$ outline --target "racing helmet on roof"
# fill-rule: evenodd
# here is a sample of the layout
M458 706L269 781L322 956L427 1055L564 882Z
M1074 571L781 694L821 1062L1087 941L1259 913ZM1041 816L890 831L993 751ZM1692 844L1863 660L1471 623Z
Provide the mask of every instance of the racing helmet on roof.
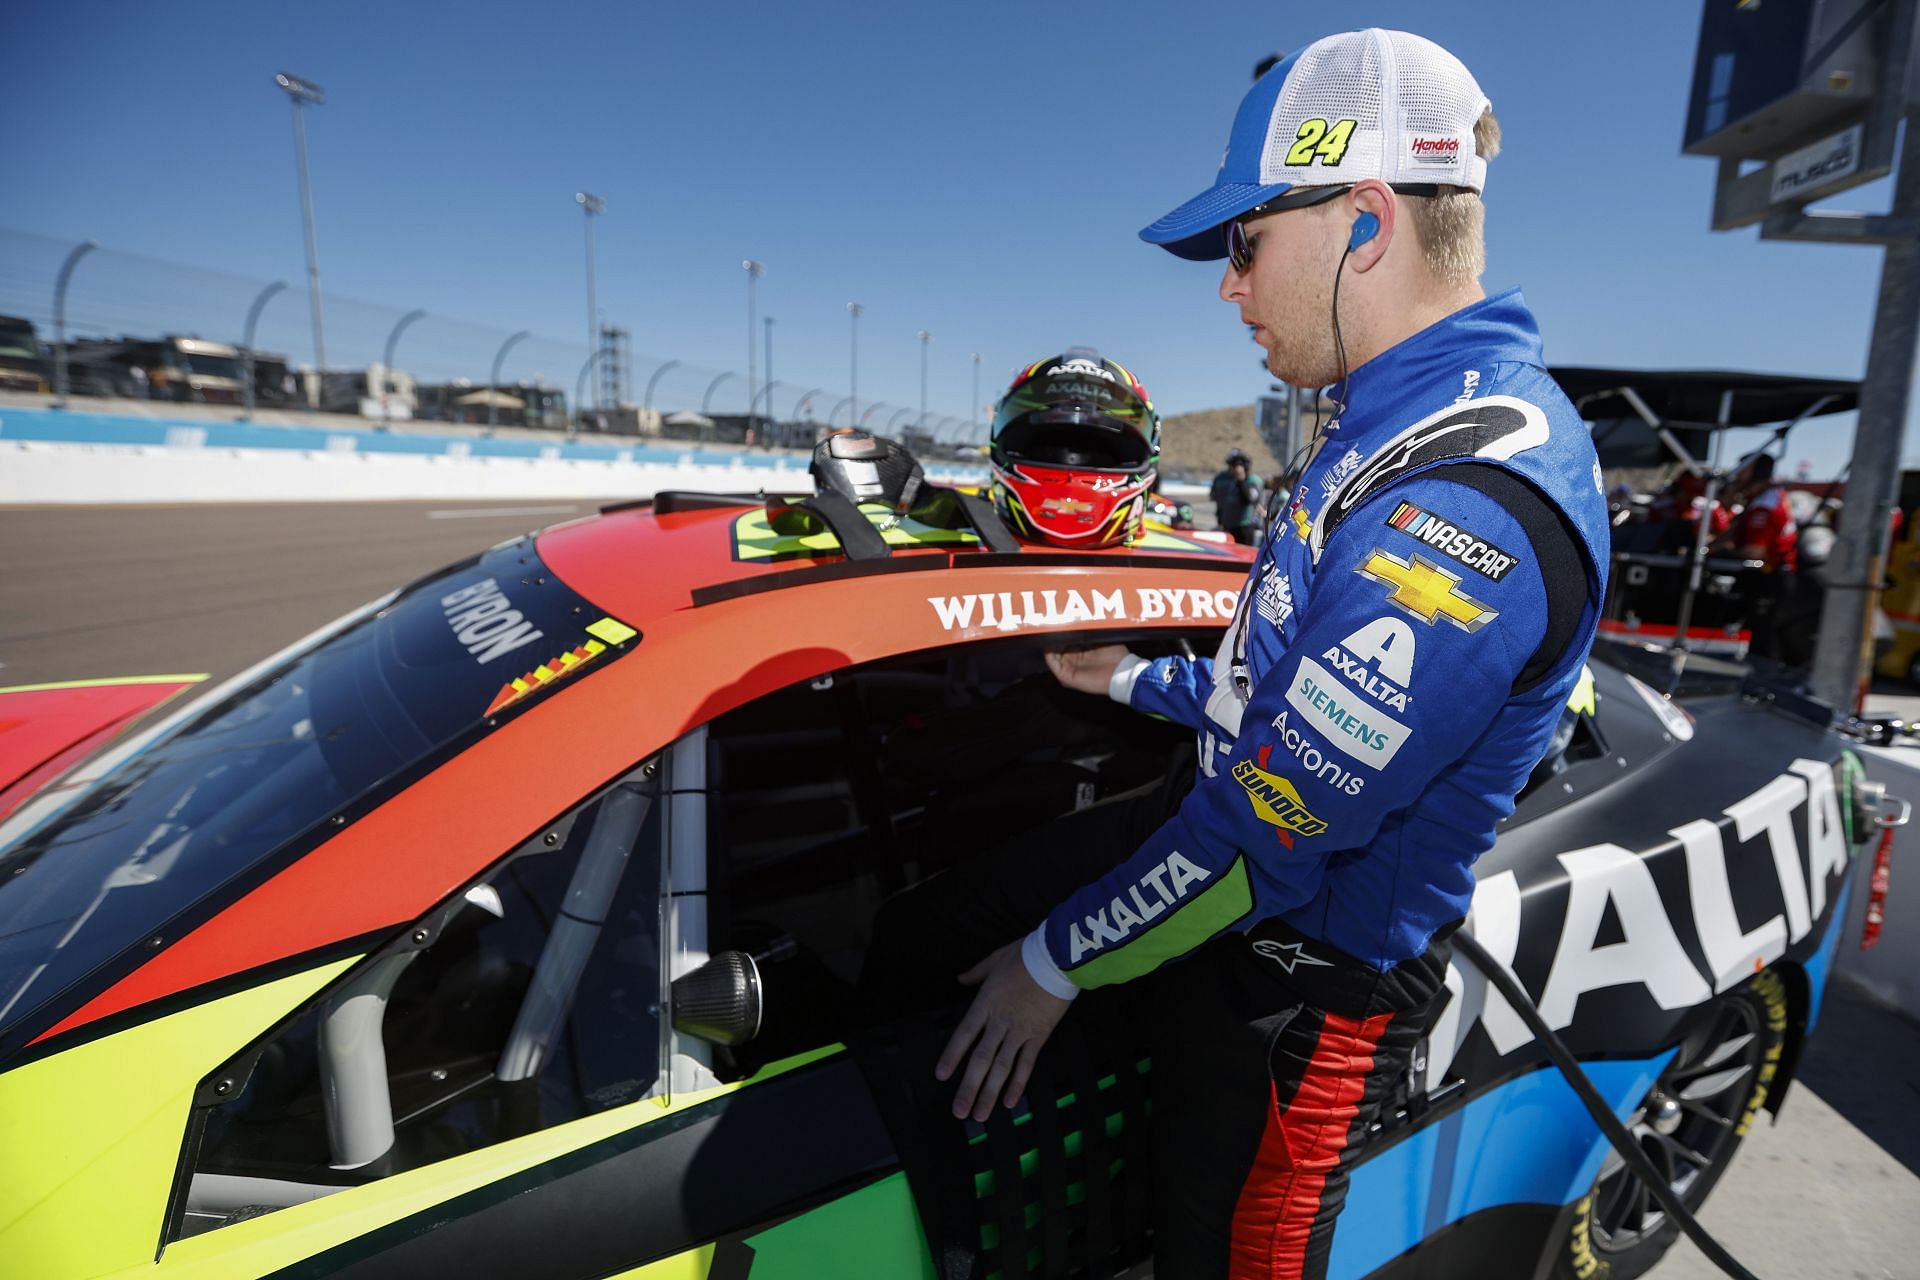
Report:
M1124 367L1087 348L1072 348L1062 354L1035 362L1022 370L998 403L990 439L991 496L1003 519L1022 537L1076 547L1105 547L1129 542L1141 534L1149 492L1156 479L1160 445L1160 420L1145 389Z

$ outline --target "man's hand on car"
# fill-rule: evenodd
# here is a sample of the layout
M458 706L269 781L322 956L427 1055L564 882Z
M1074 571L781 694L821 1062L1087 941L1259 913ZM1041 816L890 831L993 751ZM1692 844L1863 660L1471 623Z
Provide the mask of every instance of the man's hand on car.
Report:
M952 1108L955 1118L989 1119L997 1095L1011 1109L1023 1094L1038 1052L1072 1003L1047 994L1029 975L1021 956L1021 943L1017 940L998 949L958 978L962 983L981 987L936 1064L936 1079L950 1080L965 1058L966 1066Z
M1110 644L1048 651L1045 656L1049 670L1063 686L1078 691L1098 695L1107 695L1114 671L1130 651L1123 645Z

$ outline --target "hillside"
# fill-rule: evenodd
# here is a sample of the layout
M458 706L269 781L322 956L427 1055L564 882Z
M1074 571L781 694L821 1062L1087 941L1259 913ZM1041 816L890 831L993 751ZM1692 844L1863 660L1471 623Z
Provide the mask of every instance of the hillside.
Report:
M1166 417L1162 424L1162 473L1170 478L1206 481L1219 471L1229 450L1237 446L1249 455L1255 472L1264 477L1273 475L1279 466L1255 427L1254 406L1246 405L1203 410Z

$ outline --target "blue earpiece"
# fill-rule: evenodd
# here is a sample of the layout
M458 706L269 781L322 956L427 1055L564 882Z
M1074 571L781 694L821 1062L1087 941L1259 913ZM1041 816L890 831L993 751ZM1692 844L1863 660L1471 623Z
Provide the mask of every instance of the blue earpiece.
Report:
M1348 246L1349 251L1355 250L1376 236L1380 227L1379 218L1371 212L1362 212L1356 218L1351 228Z

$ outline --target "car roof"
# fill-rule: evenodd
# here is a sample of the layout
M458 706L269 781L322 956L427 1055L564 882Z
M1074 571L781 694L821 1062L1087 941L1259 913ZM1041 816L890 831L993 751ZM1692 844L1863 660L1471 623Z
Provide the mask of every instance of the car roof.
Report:
M643 628L650 618L731 598L841 577L944 569L968 564L1139 567L1164 559L1165 564L1222 567L1220 562L1250 564L1254 552L1220 537L1180 532L1151 522L1139 542L1122 547L1090 550L1024 542L1013 552L990 552L971 531L942 529L907 521L887 539L895 545L886 559L854 560L841 550L831 533L782 534L768 523L768 499L757 496L674 493L646 502L607 508L603 514L550 528L536 537L541 560L568 585L628 625Z

